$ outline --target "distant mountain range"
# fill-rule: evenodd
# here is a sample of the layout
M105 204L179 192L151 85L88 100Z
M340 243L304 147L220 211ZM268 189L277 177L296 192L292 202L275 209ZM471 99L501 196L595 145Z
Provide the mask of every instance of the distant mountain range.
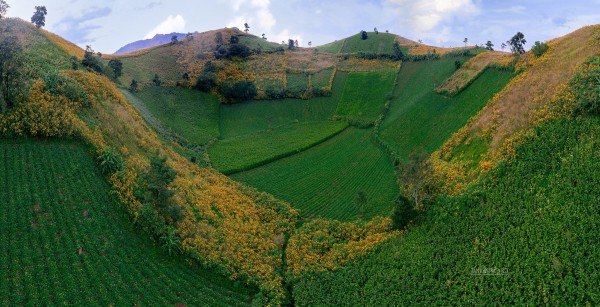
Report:
M185 38L186 34L184 33L171 33L169 34L156 34L153 38L149 39L141 40L130 43L124 46L117 50L114 54L123 54L133 52L138 50L147 48L163 44L171 42L172 35L177 35L178 40ZM196 34L197 32L193 33Z

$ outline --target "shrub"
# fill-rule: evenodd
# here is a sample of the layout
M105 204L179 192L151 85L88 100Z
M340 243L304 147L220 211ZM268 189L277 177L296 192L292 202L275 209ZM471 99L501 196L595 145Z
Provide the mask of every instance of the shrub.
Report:
M456 60L454 64L455 65L455 69L457 70L461 68L462 64L459 60Z
M162 82L159 77L158 74L155 74L153 80L152 79L153 83L157 86L160 86Z
M399 195L395 202L395 206L392 215L392 228L397 230L401 230L416 216L416 212L414 209L413 205L410 200L403 196Z
M219 91L228 102L236 102L240 101L253 99L257 95L257 91L256 87L254 83L249 81L240 81L238 82L225 82L219 85Z
M103 72L103 65L101 59L93 55L93 52L85 52L84 57L81 63L82 65L83 66L87 68L96 72L101 73Z
M135 223L140 229L149 234L155 239L157 240L164 236L167 226L165 219L159 214L152 204L144 203L141 207L138 212L137 219Z
M531 49L532 53L537 57L541 56L544 53L549 49L549 46L544 42L542 42L536 41Z
M122 159L121 155L116 152L113 148L110 147L103 150L103 151L97 158L98 163L103 174L108 175L121 171L124 167L123 159Z

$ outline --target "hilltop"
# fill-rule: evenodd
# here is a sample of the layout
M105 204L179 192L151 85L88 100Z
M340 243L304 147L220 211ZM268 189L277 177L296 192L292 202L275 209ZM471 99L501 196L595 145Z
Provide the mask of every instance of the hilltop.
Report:
M0 162L4 160L0 199L6 203L0 224L4 249L0 251L0 299L3 304L84 304L91 300L112 304L267 305L392 305L401 302L432 304L596 304L600 302L597 261L600 256L594 248L600 221L597 188L600 183L598 97L600 66L599 26L590 26L548 42L548 50L541 55L492 52L478 47L444 48L422 45L393 34L368 32L310 49L274 43L236 29L219 29L191 35L177 41L118 55L102 55L85 51L55 35L17 19L1 19L0 43L10 41L19 46L8 64L19 63L18 85L0 109Z
M179 40L185 38L187 34L183 33L174 33L176 32L168 34L157 34L153 37L149 39L140 40L130 43L129 43L122 47L117 50L114 54L119 55L117 54L122 54L134 52L138 50L153 47L159 45L165 44L171 42L173 35Z

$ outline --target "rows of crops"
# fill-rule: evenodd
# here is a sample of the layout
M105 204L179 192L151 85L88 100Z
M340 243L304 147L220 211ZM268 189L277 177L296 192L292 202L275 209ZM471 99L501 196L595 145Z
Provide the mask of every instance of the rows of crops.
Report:
M143 102L153 115L172 131L189 142L197 144L205 144L219 136L219 101L215 96L198 91L190 90L177 87L173 88L157 87L153 86L135 94Z
M600 149L600 120L596 118L561 120L545 124L534 131L534 141L516 147L517 158L501 166L477 193L448 199L440 199L429 215L422 217L406 235L352 266L335 271L310 276L301 280L294 288L294 297L297 305L374 305L378 306L395 305L401 302L418 302L427 305L598 305L600 301L600 250L598 246L598 235L600 228L600 160L598 156Z
M0 181L0 269L0 305L10 306L27 305L35 306L46 305L165 305L182 304L195 306L202 305L247 305L251 299L248 290L234 287L230 282L212 272L196 268L196 264L179 257L171 257L149 239L139 235L112 201L106 184L85 147L68 141L13 141L1 140L0 145L1 172Z
M370 122L374 122L379 116L386 101L391 95L397 73L391 71L387 72L357 72L349 73L342 97L335 114L341 116L348 118Z
M277 197L287 201L300 210L303 216L314 216L347 220L362 216L368 218L381 214L389 214L392 207L392 203L398 192L395 176L390 159L370 141L370 131L348 128L344 132L329 140L304 152L274 162L255 169L234 175L234 179L247 183L261 190L271 193ZM363 192L367 199L362 209L356 202L358 192Z
M343 130L348 126L345 122L326 121L321 122L291 124L272 130L261 131L255 134L245 135L218 141L207 150L209 154L213 167L226 174L229 174L250 169L289 155L302 151L324 141Z
M401 157L406 157L412 151L416 149L423 149L430 152L438 148L456 131L466 124L469 118L476 114L490 99L506 85L513 76L513 72L488 69L482 74L467 88L451 99L435 93L434 89L452 74L455 70L454 64L455 58L443 58L435 61L403 63L394 92L389 112L382 125L381 134L382 138L391 144Z

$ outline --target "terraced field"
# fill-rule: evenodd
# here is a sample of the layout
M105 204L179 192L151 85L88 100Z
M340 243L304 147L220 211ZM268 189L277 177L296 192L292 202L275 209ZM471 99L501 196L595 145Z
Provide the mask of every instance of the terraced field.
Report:
M395 175L390 159L370 141L370 131L348 128L344 132L325 142L306 151L251 170L233 175L232 177L289 202L295 207L301 210L303 216L318 216L346 220L354 219L362 215L366 219L380 214L389 215L394 198L399 194ZM364 192L367 201L364 206L364 214L360 214L361 210L357 204L356 200L358 192Z
M456 131L466 124L469 118L476 114L498 92L508 83L513 76L513 72L488 69L464 90L452 98L445 97L434 92L435 88L450 76L455 71L454 62L457 58L444 58L435 61L403 63L394 92L389 112L382 125L381 137L391 145L401 157L407 157L410 152L416 149L422 149L431 152L438 148Z
M349 73L342 97L336 111L336 115L352 119L368 122L374 122L381 113L386 100L390 97L394 87L394 83L397 73L391 72L359 72Z
M209 147L208 151L213 167L225 174L230 174L250 169L293 154L307 149L329 138L343 130L347 127L347 123L336 121L325 121L321 122L292 124L272 130L263 131L253 134L236 137L218 141L213 145Z
M176 134L189 142L196 144L205 144L219 136L219 125L218 120L220 103L216 97L212 95L198 91L179 88L168 88L151 86L135 94L146 106L150 111L163 125Z
M179 257L170 257L149 239L141 236L111 199L107 185L97 169L85 146L68 141L14 141L0 140L1 175L0 180L0 281L0 305L9 306L29 305L33 306L48 305L146 305L249 305L251 299L249 290L235 287L231 282L212 272L200 269L195 263Z

